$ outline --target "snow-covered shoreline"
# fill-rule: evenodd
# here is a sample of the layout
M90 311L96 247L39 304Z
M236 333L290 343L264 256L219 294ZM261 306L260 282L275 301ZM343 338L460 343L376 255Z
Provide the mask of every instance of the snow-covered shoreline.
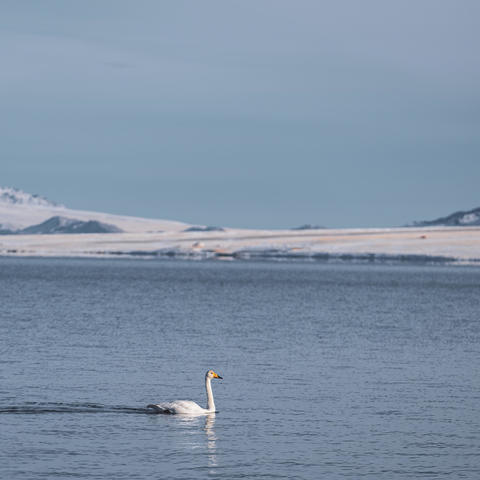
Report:
M247 259L306 259L319 260L394 261L480 263L480 227L408 227L404 228L334 229L310 230L263 230L227 229L220 231L191 232L179 231L102 234L9 235L0 235L0 255L17 256L111 257L126 256L189 258Z
M0 187L0 255L7 256L109 257L134 256L149 258L165 257L202 259L206 258L223 259L291 259L383 262L390 261L480 263L480 226L443 226L421 225L397 228L346 228L342 229L306 228L283 230L260 230L194 226L183 222L123 216L103 213L74 210L40 196L7 187ZM458 212L446 218L451 220L464 217L465 212ZM466 213L475 225L474 210ZM82 231L106 233L78 233Z

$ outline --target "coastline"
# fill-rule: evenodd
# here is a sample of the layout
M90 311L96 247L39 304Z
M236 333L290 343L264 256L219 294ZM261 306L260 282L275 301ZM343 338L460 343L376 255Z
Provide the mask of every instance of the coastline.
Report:
M333 229L309 230L264 230L226 229L222 231L188 232L182 231L100 234L0 235L0 256L71 257L129 257L238 260L288 260L376 262L380 263L393 262L472 264L480 264L480 227L403 227L399 228Z

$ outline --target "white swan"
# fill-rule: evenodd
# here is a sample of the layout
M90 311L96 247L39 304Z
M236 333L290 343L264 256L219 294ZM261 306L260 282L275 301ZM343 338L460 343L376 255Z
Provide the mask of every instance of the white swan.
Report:
M157 413L176 414L182 414L199 415L213 413L216 411L215 406L211 384L211 379L214 378L222 379L223 378L212 370L208 370L205 375L205 384L207 396L207 408L205 409L201 407L195 402L186 400L179 400L171 402L167 402L156 404L151 404L147 405L147 408L153 408Z

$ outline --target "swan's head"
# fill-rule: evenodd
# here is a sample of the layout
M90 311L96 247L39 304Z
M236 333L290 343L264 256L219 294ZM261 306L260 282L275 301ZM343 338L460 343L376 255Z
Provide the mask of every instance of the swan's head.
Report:
M219 376L217 373L212 370L210 370L206 372L206 377L212 379L212 378L223 379L223 377Z

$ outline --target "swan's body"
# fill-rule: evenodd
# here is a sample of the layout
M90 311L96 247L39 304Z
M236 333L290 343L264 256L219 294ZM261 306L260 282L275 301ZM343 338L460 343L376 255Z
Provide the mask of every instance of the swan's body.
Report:
M176 414L181 414L200 415L212 413L216 411L213 395L211 384L211 378L217 378L222 379L222 377L217 374L212 370L208 370L205 376L205 383L207 398L207 409L203 408L193 401L185 400L181 400L156 404L149 404L146 408L153 408L157 413Z

